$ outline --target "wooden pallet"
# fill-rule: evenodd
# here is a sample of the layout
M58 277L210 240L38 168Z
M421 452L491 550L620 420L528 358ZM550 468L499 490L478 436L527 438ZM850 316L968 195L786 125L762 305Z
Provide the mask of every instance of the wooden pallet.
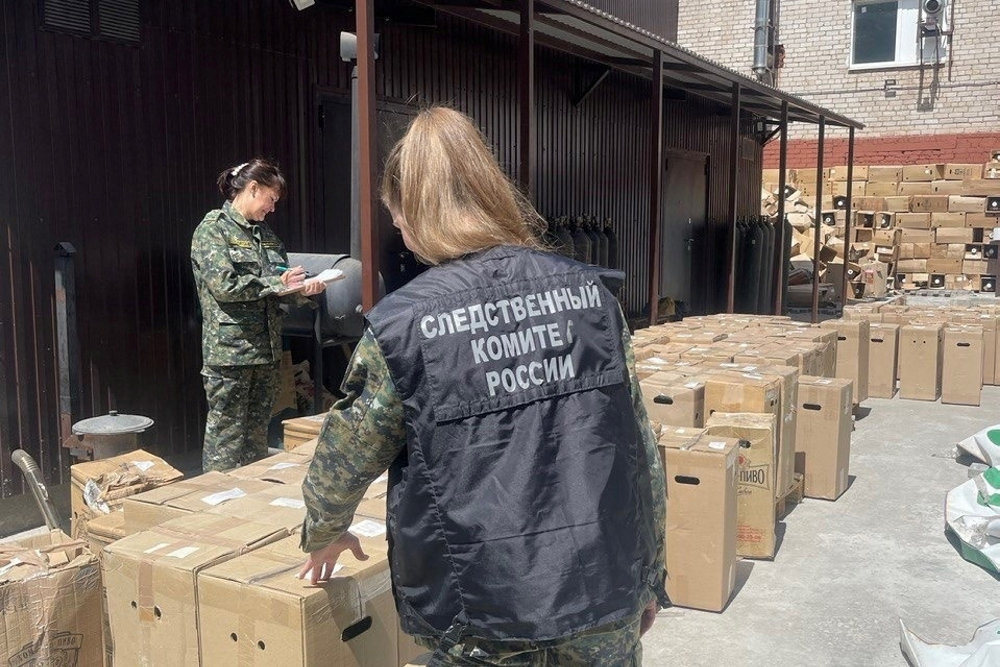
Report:
M776 520L781 520L790 512L792 508L803 500L804 494L804 476L800 473L794 474L794 483L783 495L776 500Z

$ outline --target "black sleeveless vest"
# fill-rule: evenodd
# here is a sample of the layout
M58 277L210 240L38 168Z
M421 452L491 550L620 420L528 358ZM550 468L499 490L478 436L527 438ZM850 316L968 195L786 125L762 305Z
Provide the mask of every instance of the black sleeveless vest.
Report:
M495 640L559 638L638 614L643 590L657 579L651 569L656 549L648 477L638 472L646 462L631 400L621 335L624 325L614 295L624 275L547 253L504 245L432 268L385 298L367 315L405 409L407 447L389 471L388 526L392 580L403 631L420 636L463 635Z

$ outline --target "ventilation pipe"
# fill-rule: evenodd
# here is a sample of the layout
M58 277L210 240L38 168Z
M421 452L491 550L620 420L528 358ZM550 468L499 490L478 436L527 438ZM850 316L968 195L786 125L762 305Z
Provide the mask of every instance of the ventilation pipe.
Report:
M771 72L768 61L768 55L769 37L771 33L770 19L771 15L771 0L756 0L756 11L754 31L754 49L752 70L757 79L766 83L771 83Z

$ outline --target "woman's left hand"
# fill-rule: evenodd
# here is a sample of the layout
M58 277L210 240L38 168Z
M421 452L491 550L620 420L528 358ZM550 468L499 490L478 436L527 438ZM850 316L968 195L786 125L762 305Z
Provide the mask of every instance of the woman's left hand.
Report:
M326 283L321 280L316 280L312 281L306 280L304 289L301 292L306 296L313 296L322 293L326 288Z

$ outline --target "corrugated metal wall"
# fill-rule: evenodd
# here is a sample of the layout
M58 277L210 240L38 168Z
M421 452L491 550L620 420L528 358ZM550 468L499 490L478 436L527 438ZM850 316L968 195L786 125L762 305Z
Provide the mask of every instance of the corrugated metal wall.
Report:
M633 25L644 29L668 40L676 43L677 37L679 0L587 0L587 4L598 9L616 16Z
M199 373L199 315L188 258L191 233L205 212L221 202L214 185L217 172L256 153L276 157L290 177L291 190L269 221L290 248L327 251L323 223L315 213L319 95L349 91L349 68L338 57L338 32L352 27L350 17L330 11L294 12L284 0L152 0L142 3L142 39L138 46L99 41L39 29L39 2L4 2L0 11L0 38L6 66L0 68L0 457L0 497L22 493L21 479L10 467L10 451L21 446L37 458L49 483L65 478L68 461L59 445L53 270L54 244L65 240L75 245L83 399L81 419L111 410L148 415L158 422L146 442L157 452L166 453L200 448L204 403ZM577 212L612 218L622 239L622 253L630 268L626 307L637 311L645 302L648 181L648 81L614 73L578 108L572 107L577 64L570 58L540 49L538 57L538 203L543 215ZM390 101L420 106L441 101L475 116L513 177L517 153L516 57L512 38L454 19L440 17L437 29L385 25L377 69L379 95ZM711 153L710 216L725 216L728 117L698 103L670 102L666 114L667 146ZM746 213L755 212L758 183L746 184L740 199ZM760 150L746 164L748 177L760 179ZM718 282L718 262L711 263L704 279Z

